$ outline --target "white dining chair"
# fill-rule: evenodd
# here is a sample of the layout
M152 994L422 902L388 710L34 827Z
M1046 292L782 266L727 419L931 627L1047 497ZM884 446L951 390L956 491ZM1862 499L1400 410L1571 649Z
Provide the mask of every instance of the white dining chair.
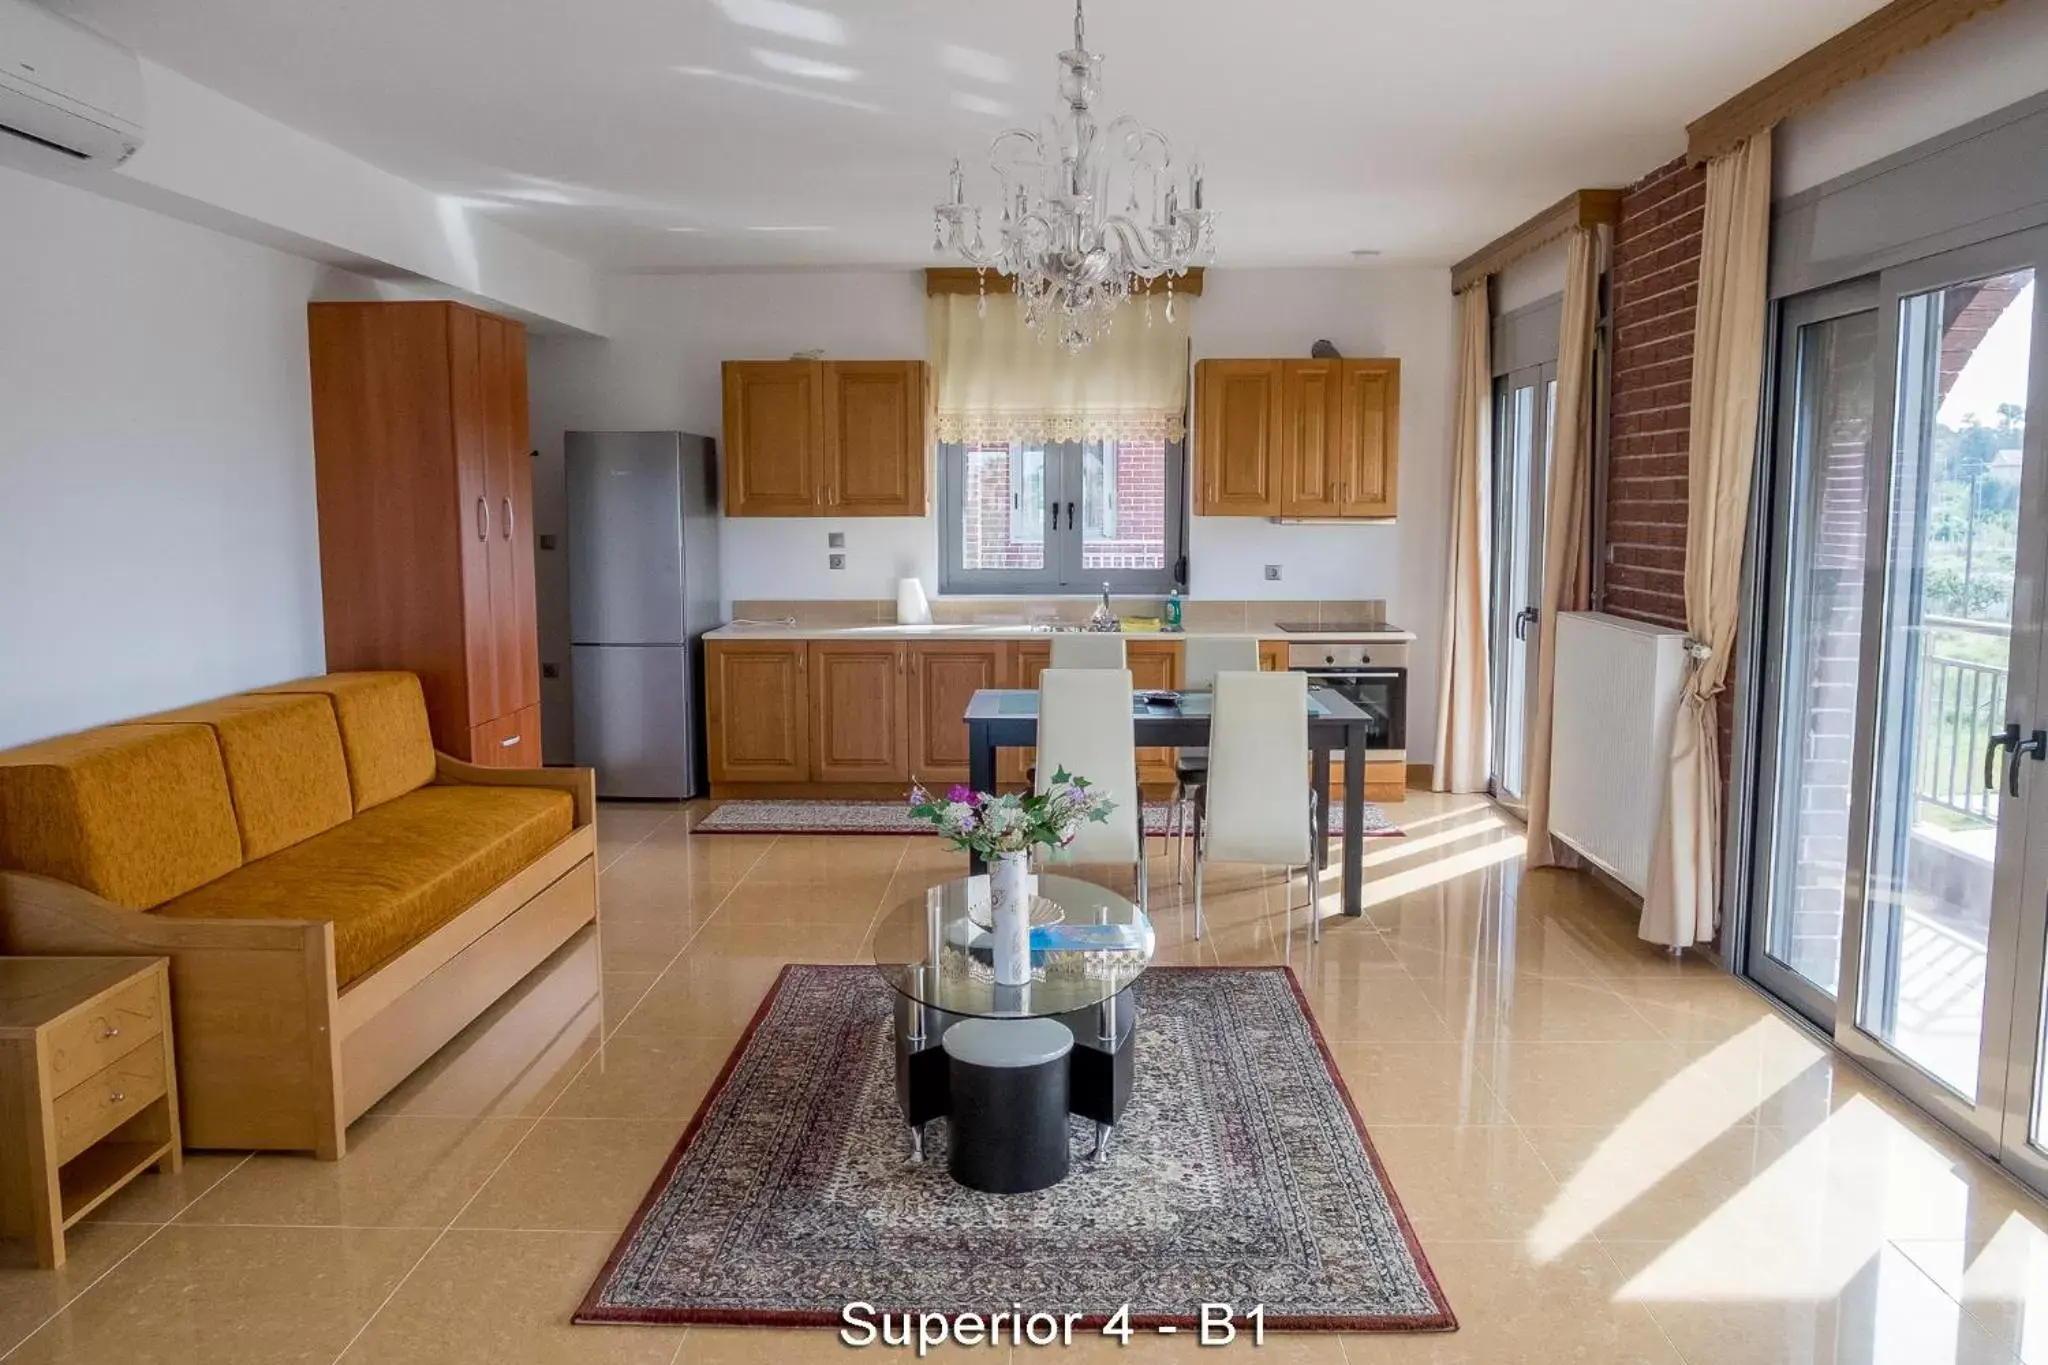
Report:
M1106 823L1082 823L1074 841L1061 856L1078 863L1127 864L1133 866L1140 909L1148 908L1148 890L1142 836L1142 798L1137 776L1131 676L1127 669L1097 668L1066 669L1050 668L1040 673L1035 790L1043 794L1059 770L1088 779L1093 787L1116 804Z
M1304 778L1309 763L1307 679L1299 672L1223 672L1215 677L1208 769L1202 819L1195 831L1195 934L1202 935L1204 870L1208 862L1274 864L1286 868L1285 915L1291 915L1293 868L1306 871L1311 939L1320 939L1320 896L1313 826L1313 796Z
M1219 673L1260 669L1258 642L1247 637L1187 637L1183 650L1181 691L1210 691ZM1206 748L1182 748L1176 752L1176 784L1167 834L1174 842L1174 864L1177 877L1186 860L1191 832L1200 816L1200 801L1207 765Z
M1125 637L1119 632L1067 632L1052 635L1048 667L1055 669L1124 669L1128 667Z

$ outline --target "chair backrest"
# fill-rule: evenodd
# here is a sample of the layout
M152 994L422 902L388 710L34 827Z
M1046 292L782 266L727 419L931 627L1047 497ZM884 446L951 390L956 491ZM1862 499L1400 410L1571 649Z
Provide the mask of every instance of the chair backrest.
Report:
M1070 632L1052 635L1049 667L1055 669L1125 669L1127 665L1125 638L1121 633Z
M1065 856L1077 862L1134 863L1140 856L1141 793L1137 782L1131 674L1125 669L1051 669L1040 673L1038 744L1036 763L1037 791L1045 791L1060 768L1086 779L1117 805L1106 823L1085 823Z
M1212 687L1218 674L1225 672L1256 672L1260 666L1258 641L1243 637L1213 637L1191 636L1186 639L1183 650L1182 687L1188 690L1206 690Z
M1211 860L1301 866L1309 864L1313 842L1308 823L1309 799L1306 675L1299 672L1222 672L1215 678L1206 793L1206 854Z

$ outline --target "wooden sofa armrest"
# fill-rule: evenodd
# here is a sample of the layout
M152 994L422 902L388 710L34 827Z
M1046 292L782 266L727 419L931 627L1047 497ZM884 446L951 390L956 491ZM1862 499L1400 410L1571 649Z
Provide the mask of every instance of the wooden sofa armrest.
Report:
M558 789L571 793L575 806L575 826L582 827L594 824L596 810L595 775L592 768L495 768L468 763L437 751L437 780L445 783Z
M0 950L31 955L160 956L170 963L173 1024L184 1141L192 1148L309 1150L326 1159L338 1158L345 1144L340 1107L338 1036L334 1026L337 999L333 925L317 921L170 917L118 907L79 887L35 874L0 870Z

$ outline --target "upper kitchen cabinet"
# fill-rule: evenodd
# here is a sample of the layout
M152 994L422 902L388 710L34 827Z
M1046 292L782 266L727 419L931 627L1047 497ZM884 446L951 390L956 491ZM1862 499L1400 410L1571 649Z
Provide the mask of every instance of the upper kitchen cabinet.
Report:
M1280 514L1279 455L1283 427L1281 361L1213 360L1196 365L1197 515L1271 516Z
M792 361L726 362L723 373L726 514L733 517L891 516L920 517L928 513L927 468L929 462L927 366L921 361Z
M1395 359L1263 360L1207 360L1196 365L1197 514L1208 516L1255 516L1326 519L1375 519L1395 516L1399 410L1399 361Z
M539 681L524 327L515 322L448 302L322 303L309 306L309 352L326 662L332 670L404 669L420 676L436 748L463 760L496 766L531 766L539 761Z

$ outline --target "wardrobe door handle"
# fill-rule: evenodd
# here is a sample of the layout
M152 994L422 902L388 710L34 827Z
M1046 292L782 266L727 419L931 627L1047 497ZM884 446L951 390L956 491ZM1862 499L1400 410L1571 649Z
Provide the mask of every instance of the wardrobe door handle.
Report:
M501 500L504 517L503 535L506 540L512 539L514 532L514 508L508 496Z
M481 541L487 540L489 523L487 498L481 496L477 499L476 510L477 538Z
M523 736L517 734L500 741L500 749L508 749L517 747L520 743Z

